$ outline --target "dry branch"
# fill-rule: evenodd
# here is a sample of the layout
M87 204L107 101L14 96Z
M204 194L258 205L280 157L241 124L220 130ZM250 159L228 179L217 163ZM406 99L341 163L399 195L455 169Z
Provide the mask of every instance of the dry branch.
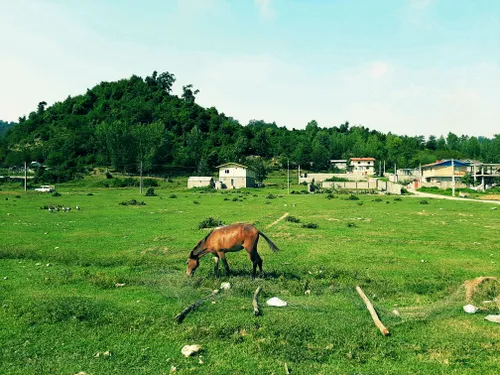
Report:
M375 324L379 329L384 336L390 335L388 330L383 324L380 320L372 304L359 286L357 286L356 289L359 295L360 295L369 311L372 318Z
M255 316L259 316L261 313L259 308L258 299L259 294L262 290L262 288L260 285L256 290L253 297L253 304L254 314Z
M182 322L189 312L193 310L200 305L217 294L218 294L219 290L217 289L213 291L210 295L200 299L190 305L175 317L175 319L178 323L182 323Z

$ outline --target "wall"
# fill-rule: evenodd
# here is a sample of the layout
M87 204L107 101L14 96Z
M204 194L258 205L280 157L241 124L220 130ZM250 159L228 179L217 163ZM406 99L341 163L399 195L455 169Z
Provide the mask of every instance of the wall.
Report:
M401 194L402 186L391 182L387 182L376 179L370 179L369 181L363 182L330 182L326 181L322 183L322 188L331 188L353 190L375 190L386 191L392 194Z

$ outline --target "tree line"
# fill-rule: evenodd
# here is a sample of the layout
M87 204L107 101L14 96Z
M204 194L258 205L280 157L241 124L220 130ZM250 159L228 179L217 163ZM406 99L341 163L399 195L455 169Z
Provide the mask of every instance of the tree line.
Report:
M447 158L475 159L487 162L500 162L500 134L492 138L450 134L446 136L403 136L371 130L363 126L352 126L347 122L331 127L325 127L312 120L301 130L291 129L261 120L251 120L246 126L215 108L203 108L196 103L197 90L191 85L184 86L180 98L171 92L176 80L174 73L154 73L144 79L136 75L114 82L102 82L82 95L67 98L48 107L43 100L30 115L20 117L18 123L7 127L6 133L0 136L0 164L6 167L22 164L26 161L37 161L48 167L39 171L40 177L48 181L61 182L82 176L96 166L107 166L121 172L136 173L139 169L159 174L178 169L202 175L212 174L216 165L231 161L251 164L259 169L263 165L279 168L286 166L288 161L294 167L300 164L305 170L326 171L330 168L329 160L368 156L376 158L378 162L385 161L387 166L414 167ZM0 129L5 129L2 121Z

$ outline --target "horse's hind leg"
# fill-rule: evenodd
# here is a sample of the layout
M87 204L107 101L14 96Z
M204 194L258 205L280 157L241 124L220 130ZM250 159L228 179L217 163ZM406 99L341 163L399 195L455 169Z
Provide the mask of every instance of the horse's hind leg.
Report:
M253 266L252 278L255 279L257 266L259 267L259 277L261 277L263 276L262 265L262 260L257 252L256 248L255 250L254 248L249 254L250 258L252 262Z

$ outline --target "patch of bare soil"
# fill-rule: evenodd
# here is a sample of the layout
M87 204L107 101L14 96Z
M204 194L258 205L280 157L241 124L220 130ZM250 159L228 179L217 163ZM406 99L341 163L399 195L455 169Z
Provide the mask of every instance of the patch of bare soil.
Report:
M481 197L482 200L500 200L500 195L496 194L489 194L491 195L486 195Z

